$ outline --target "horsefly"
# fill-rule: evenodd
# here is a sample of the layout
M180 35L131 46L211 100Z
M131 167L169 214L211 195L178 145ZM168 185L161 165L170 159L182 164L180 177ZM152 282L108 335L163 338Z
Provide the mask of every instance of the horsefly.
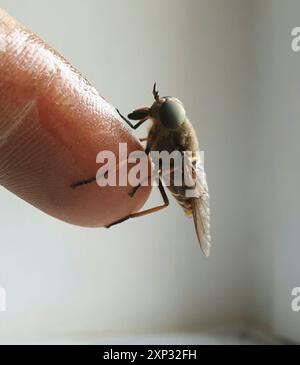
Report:
M210 219L209 196L206 178L199 152L199 145L196 133L191 123L187 118L185 109L181 101L174 97L160 97L155 83L153 89L154 102L151 107L145 107L137 109L128 115L128 120L117 110L120 116L131 128L136 129L149 119L153 120L147 137L141 140L146 141L146 146L145 153L148 155L154 152L162 153L164 151L170 154L175 152L184 157L181 164L176 164L174 159L166 172L163 168L163 163L159 160L158 177L158 187L164 202L162 205L129 215L106 227L110 227L129 219L149 214L161 210L169 205L169 201L162 182L168 177L168 183L165 184L188 217L193 218L196 232L199 243L204 255L209 256L210 252L211 239L210 232ZM90 179L78 182L72 185L73 188L96 181L95 177ZM142 184L138 184L128 195L133 197ZM176 177L178 174L182 176L181 184L176 184ZM132 124L131 120L138 121L136 124Z

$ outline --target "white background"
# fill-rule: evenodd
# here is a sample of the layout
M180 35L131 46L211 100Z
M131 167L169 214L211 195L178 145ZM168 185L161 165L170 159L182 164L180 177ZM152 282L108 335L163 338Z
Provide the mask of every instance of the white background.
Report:
M126 113L134 108L152 103L151 89L155 80L162 94L173 94L183 101L200 138L201 149L205 150L205 163L211 195L213 250L210 259L204 258L197 244L192 222L185 218L175 201L168 210L127 223L110 230L74 227L51 218L4 190L0 190L0 285L7 291L7 312L0 312L0 341L66 338L88 338L182 331L198 331L218 326L246 325L300 342L300 313L291 312L291 289L300 285L299 212L299 131L300 54L291 51L291 29L299 24L300 3L296 1L192 0L143 0L36 1L0 0L0 5L63 54L96 86L100 93ZM154 191L148 205L157 204L159 197Z

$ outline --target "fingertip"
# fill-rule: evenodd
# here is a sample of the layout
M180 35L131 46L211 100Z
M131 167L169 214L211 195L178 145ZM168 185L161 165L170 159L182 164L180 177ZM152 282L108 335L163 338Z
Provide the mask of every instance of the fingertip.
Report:
M114 107L104 100L83 76L72 67L69 63L47 44L27 30L5 12L0 10L0 28L5 37L10 37L4 51L0 52L0 106L1 110L0 121L0 183L9 190L36 207L57 218L73 224L85 226L103 226L113 222L141 208L150 193L151 187L142 187L139 192L133 199L129 197L130 186L122 187L100 187L95 183L76 189L71 188L72 183L95 175L99 167L96 161L97 154L103 150L110 150L118 155L119 142L127 144L128 152L142 149L141 145L124 124L115 111Z

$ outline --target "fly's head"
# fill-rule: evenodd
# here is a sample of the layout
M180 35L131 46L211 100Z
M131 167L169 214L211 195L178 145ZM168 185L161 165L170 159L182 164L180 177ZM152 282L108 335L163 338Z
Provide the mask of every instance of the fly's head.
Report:
M167 96L165 97L160 97L158 92L156 89L156 84L154 84L153 91L153 95L155 100L153 104L150 109L150 116L157 120L161 122L164 127L168 129L176 129L180 127L184 122L186 118L186 113L183 105L181 101L174 97Z

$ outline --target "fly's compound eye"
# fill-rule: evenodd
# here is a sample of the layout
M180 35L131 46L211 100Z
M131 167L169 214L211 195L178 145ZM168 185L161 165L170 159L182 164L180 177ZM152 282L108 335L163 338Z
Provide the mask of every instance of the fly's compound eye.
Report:
M171 129L175 129L181 126L181 124L185 121L186 117L186 113L184 108L182 104L178 99L172 98L166 98L166 99L161 105L159 109L159 118L161 122L166 128Z

